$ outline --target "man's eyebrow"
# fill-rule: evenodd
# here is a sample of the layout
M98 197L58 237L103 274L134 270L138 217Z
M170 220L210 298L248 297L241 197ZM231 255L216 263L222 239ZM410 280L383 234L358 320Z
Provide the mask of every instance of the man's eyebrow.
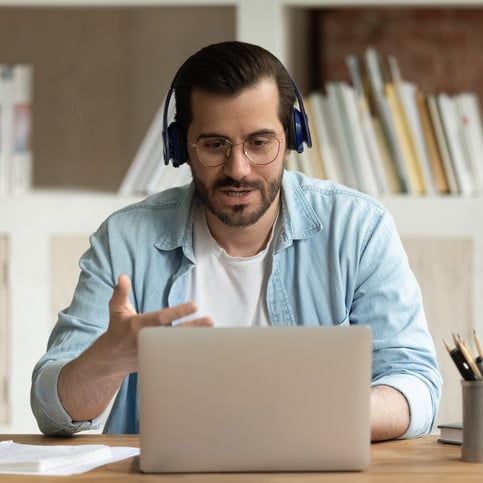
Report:
M222 138L231 141L231 139L227 136L219 133L213 132L208 132L204 133L200 133L197 138L197 140L203 139L206 138ZM276 132L272 129L261 129L250 133L243 138L245 139L259 135L276 135Z
M203 139L206 138L218 138L229 139L228 137L219 133L213 132L208 132L206 133L201 133L197 136L197 140Z

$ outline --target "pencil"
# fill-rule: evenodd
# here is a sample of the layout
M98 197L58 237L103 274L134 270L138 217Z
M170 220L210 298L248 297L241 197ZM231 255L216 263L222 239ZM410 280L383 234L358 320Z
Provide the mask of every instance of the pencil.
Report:
M483 380L483 377L478 367L472 357L466 345L462 339L458 342L458 347L463 355L469 367L470 367L474 374L476 379L479 380Z
M451 348L446 340L443 337L443 342L449 354L450 352L450 355L452 350Z
M444 344L461 376L462 376L464 380L476 380L476 376L474 372L468 364L464 356L459 347L451 348L444 338L443 340Z
M473 329L473 333L474 337L475 345L477 349L478 354L480 358L483 358L483 350L478 336L476 332L477 331Z

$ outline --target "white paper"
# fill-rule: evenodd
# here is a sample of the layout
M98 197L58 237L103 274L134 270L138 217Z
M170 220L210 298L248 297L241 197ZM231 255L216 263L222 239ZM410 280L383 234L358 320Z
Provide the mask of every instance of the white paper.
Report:
M39 445L21 444L10 441L0 442L0 474L45 475L70 475L82 473L103 465L119 461L139 454L139 448L133 447L114 447L103 445L76 445L72 446L58 445ZM62 465L62 457L67 464ZM88 447L93 451L87 452Z

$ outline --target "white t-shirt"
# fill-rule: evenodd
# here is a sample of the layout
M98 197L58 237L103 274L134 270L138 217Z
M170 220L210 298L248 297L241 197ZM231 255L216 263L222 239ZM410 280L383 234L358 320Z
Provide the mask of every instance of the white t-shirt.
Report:
M234 257L227 254L225 250L219 246L210 233L206 220L204 209L200 207L196 216L193 233L193 245L196 262L189 281L186 300L196 302L198 306L198 311L195 316L210 316L217 327L254 326L266 326L270 324L266 303L266 289L272 252L273 229L268 243L264 250L252 257Z

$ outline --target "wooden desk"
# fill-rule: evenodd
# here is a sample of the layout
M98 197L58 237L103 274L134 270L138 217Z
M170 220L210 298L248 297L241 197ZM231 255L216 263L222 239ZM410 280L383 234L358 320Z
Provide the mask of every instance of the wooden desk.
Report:
M119 483L126 482L146 482L151 481L195 483L217 482L222 483L302 483L306 482L367 483L415 483L424 482L453 483L483 482L483 464L463 463L461 459L461 448L457 446L440 444L434 435L418 439L386 442L371 445L371 464L369 469L363 472L319 473L277 473L211 474L186 474L152 475L140 473L138 457L134 457L93 470L87 473L66 477L53 476L31 477L8 475L0 475L0 481L30 482L37 481L43 483L71 481L102 482L107 481ZM49 438L38 435L0 435L0 441L11 439L18 443L41 444L73 444L77 441L94 444L106 444L114 446L139 446L139 438L135 435L81 435L66 439Z

